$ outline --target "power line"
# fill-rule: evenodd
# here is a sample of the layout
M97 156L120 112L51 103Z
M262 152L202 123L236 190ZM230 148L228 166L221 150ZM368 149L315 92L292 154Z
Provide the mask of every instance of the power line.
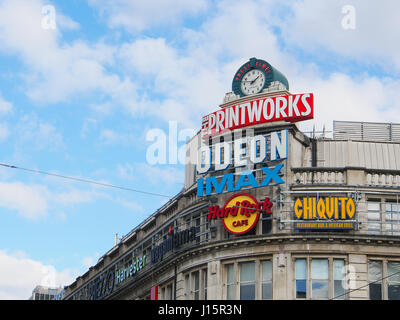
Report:
M349 294L351 292L359 290L368 286L375 283L380 282L385 279L393 276L397 274L400 274L400 271L399 271L392 274L382 278L375 281L369 282L365 285L357 288L355 289L350 290L347 292L345 292L345 293L332 298L329 300L333 300L339 297Z
M169 199L172 197L167 195L156 193L150 192L115 185L86 179L62 175L43 171L34 169L30 169L26 168L18 167L14 165L10 165L2 163L0 163L0 167L1 166L8 168L21 170L34 173L46 175L60 178L72 180L80 182L88 183L102 186L115 188L123 190L150 195L164 197Z

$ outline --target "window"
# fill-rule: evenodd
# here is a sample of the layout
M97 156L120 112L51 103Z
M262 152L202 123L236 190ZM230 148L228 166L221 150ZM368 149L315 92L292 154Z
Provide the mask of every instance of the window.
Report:
M200 227L201 223L200 216L196 216L198 217L194 217L196 230L196 235L197 233L196 239L196 243L200 243L200 237L199 235L200 231Z
M273 261L269 257L268 260L263 260L241 261L233 263L225 264L224 268L225 274L225 280L226 290L225 294L226 299L231 300L237 299L244 300L252 300L273 299Z
M345 290L343 286L344 274L345 261L342 259L334 259L333 272L333 280L334 282L333 287L334 291L333 296L335 300L345 299Z
M190 284L189 280L190 282L189 274L185 275L185 295L187 300L191 299L190 298Z
M400 262L388 261L387 265L388 283L388 299L391 300L400 300Z
M185 296L187 300L207 300L207 268L202 269L194 270L190 272L184 276Z
M311 257L307 258L299 258L295 259L295 299L346 299L346 292L343 286L343 281L345 273L345 260L338 258L328 258Z
M296 276L296 298L306 298L307 296L307 263L306 259L297 259L296 262L295 266L296 270L295 272Z
M165 299L168 300L173 300L173 286L174 285L170 284L168 286L167 284L166 291L166 295Z
M312 259L311 264L311 276L312 282L311 280L312 292L312 298L323 299L328 299L329 295L328 282L329 276L329 272L328 259Z
M266 214L261 214L262 233L262 234L266 234L271 233L272 227L272 215Z
M261 263L262 273L262 277L261 281L262 281L261 285L262 295L262 299L272 299L272 262L273 261L270 260L266 261L262 261Z
M380 233L381 230L380 225L380 202L376 200L368 200L367 206L368 210L368 232L371 233Z
M374 260L369 260L368 265L369 296L369 300L400 300L400 261Z
M173 284L171 283L168 284L162 287L161 288L160 293L161 291L161 300L173 300L174 298Z
M368 266L368 270L369 292L369 296L370 300L382 300L382 263L381 261L369 261Z
M227 280L226 285L227 289L226 296L228 300L233 300L235 297L235 279L234 268L234 264L229 264L225 266L226 270Z
M193 296L194 300L199 300L200 288L200 282L199 275L199 271L195 271L197 272L192 273L192 277L193 285L192 283L193 291Z
M385 223L386 228L385 229L386 233L390 234L391 235L396 235L400 233L400 205L396 203L388 202L386 202L385 219L386 225Z
M205 270L202 270L203 288L203 299L206 300L207 300L207 269L203 269Z
M255 298L255 263L253 262L246 262L240 264L240 300L254 300Z

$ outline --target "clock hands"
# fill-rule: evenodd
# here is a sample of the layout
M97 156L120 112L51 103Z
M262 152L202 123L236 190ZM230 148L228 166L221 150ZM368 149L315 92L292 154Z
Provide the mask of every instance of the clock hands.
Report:
M257 93L261 91L264 84L265 79L263 74L259 71L250 71L242 78L241 83L242 91L245 95L249 94L253 94Z
M250 85L251 85L261 76L259 75L252 81L251 81Z
M261 76L259 75L253 80L242 80L242 82L250 82L250 86L251 85Z

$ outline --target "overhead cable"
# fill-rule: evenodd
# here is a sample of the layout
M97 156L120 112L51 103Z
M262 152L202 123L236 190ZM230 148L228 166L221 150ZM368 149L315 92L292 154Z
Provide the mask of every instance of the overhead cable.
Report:
M0 163L0 167L1 166L8 168L21 170L34 173L46 175L60 178L72 180L80 182L88 183L92 184L99 185L106 187L110 187L133 192L139 193L156 196L162 197L170 199L172 196L151 192L136 189L120 186L115 185L91 180L80 178L57 174L43 171L40 170L24 168L13 165L6 164L2 163Z

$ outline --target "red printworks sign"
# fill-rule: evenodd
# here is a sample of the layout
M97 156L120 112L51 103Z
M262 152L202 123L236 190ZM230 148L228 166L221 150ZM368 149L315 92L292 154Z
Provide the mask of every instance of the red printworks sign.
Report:
M202 118L202 137L204 138L227 131L263 123L280 121L295 122L312 119L313 117L313 93L300 94L271 97L258 98L238 104L229 106L214 112Z

